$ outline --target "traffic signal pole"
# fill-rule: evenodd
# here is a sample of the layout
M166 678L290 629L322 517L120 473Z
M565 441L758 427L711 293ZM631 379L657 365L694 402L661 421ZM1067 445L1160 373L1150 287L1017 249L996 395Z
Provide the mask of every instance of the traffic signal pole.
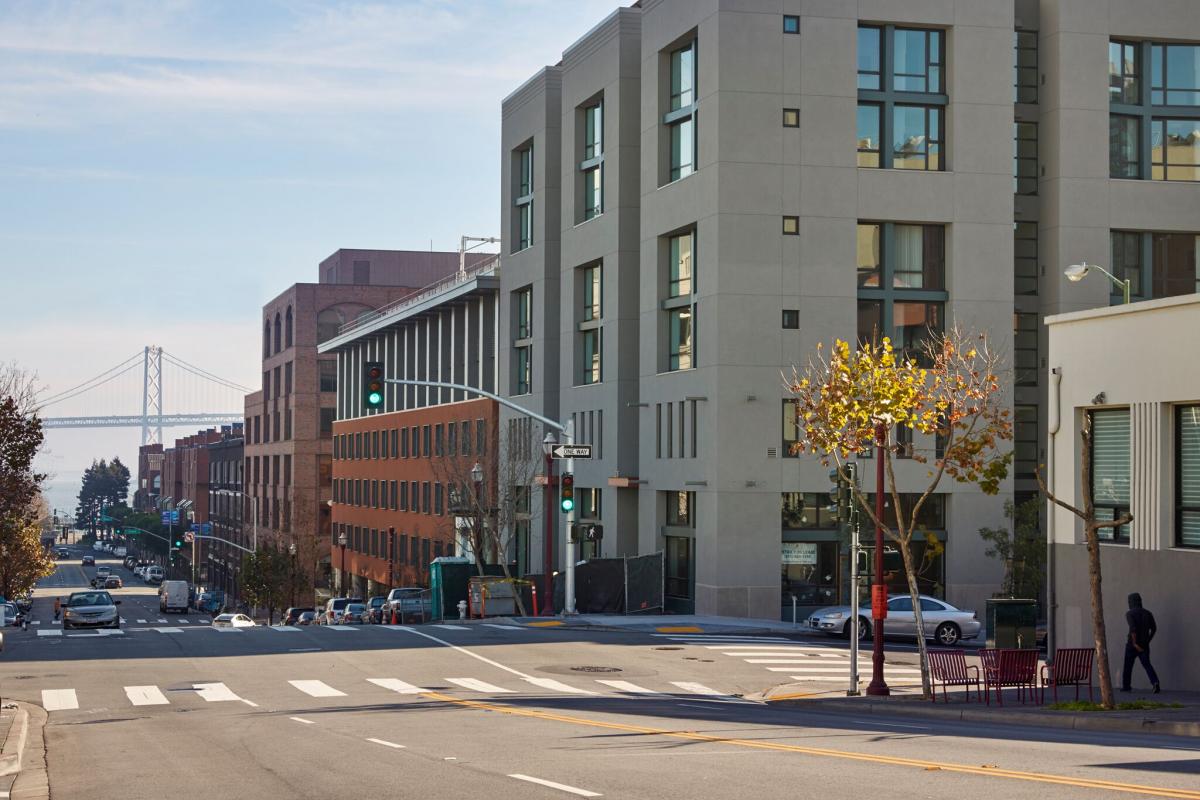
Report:
M575 513L575 506L573 501L567 512L566 525L567 539L565 573L565 583L564 614L573 615L577 613L576 606L575 581L575 566L577 558L574 527ZM574 446L574 422L573 418L567 421L563 432L564 436L564 444L568 447ZM574 476L574 456L567 458L566 474Z

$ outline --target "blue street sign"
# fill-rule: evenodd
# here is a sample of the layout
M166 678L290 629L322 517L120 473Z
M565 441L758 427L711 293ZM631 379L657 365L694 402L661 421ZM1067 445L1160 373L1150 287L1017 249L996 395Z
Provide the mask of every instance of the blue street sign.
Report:
M179 510L173 510L171 511L161 511L161 520L164 525L178 524L179 520Z
M190 526L191 532L203 535L211 535L212 528L210 523L207 522L203 523L196 523L192 522Z

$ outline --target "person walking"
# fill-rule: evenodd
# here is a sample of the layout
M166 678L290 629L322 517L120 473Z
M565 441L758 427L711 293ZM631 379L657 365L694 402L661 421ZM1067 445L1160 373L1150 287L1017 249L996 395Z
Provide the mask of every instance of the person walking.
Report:
M1132 691L1131 682L1134 661L1140 661L1146 672L1153 687L1153 693L1160 693L1159 679L1150 661L1150 643L1158 631L1153 614L1143 607L1141 595L1135 592L1127 596L1129 609L1126 614L1126 620L1129 630L1125 651L1121 691L1126 692Z
M60 617L61 607L61 599L56 597L54 601L54 620L58 621Z

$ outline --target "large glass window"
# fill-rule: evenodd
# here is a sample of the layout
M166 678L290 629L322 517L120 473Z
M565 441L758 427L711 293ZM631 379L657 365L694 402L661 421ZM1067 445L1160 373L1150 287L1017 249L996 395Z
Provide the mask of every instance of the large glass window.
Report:
M1019 295L1036 295L1038 291L1039 273L1038 260L1038 230L1036 222L1014 222L1014 292Z
M1038 382L1038 350L1039 322L1037 313L1029 313L1015 312L1014 317L1014 362L1016 386L1036 386Z
M1176 44L1154 44L1151 50L1151 103L1158 106L1200 106L1200 45Z
M585 385L599 383L602 379L602 348L603 338L601 325L602 309L602 265L596 264L579 269L576 279L576 296L580 301L577 328L580 343L578 352L578 382Z
M1197 269L1197 254L1200 249L1200 236L1189 233L1154 233L1153 238L1153 297L1164 297L1188 294L1200 292L1200 276Z
M689 369L693 367L693 311L691 307L670 310L668 319L669 335L669 363L668 367L671 371Z
M944 57L944 32L936 29L913 29L890 26L860 26L858 36L858 92L859 102L856 134L859 166L903 169L944 170L943 110L948 101L945 92Z
M1092 478L1092 488L1095 511L1097 520L1112 520L1130 510L1130 429L1128 409L1108 409L1091 411L1093 431ZM1129 524L1116 529L1110 527L1098 529L1099 539L1111 541L1129 541Z
M1038 99L1038 35L1036 31L1016 30L1014 34L1014 103L1036 103Z
M582 331L581 335L582 343L582 367L581 384L595 384L601 382L602 332L598 327Z
M514 292L513 307L514 318L513 381L513 394L526 394L531 392L532 352L532 287L525 287Z
M598 319L602 316L602 265L594 265L582 269L583 297L583 321L590 321Z
M690 294L692 290L693 265L692 252L693 234L690 232L671 237L669 244L670 250L669 259L669 297L678 297Z
M931 334L944 330L943 309L945 300L944 226L864 222L858 225L858 272L859 294L858 329L860 340L867 341L884 336L889 337L897 348L922 362L924 343Z
M783 541L781 565L781 603L785 610L790 608L793 598L798 605L827 605L838 601L838 584L841 572L838 566L838 543L831 541Z
M531 392L531 360L530 347L516 347L515 384L514 393L519 395L522 394L527 394Z
M1151 121L1151 178L1155 180L1171 180L1194 181L1200 180L1200 120L1156 119Z
M1115 41L1109 44L1110 101L1110 177L1177 181L1200 181L1200 45ZM1149 92L1143 88L1148 75L1150 81Z
M838 526L836 515L830 512L829 494L797 492L783 492L782 496L781 513L781 527L786 530L790 529L797 530L823 529L836 530Z
M1131 297L1143 297L1143 276L1144 266L1143 257L1142 234L1137 232L1111 231L1111 246L1113 273L1118 279L1129 280ZM1110 288L1115 297L1122 294L1121 288L1114 285Z
M692 599L693 538L678 536L665 536L665 562L664 591L668 597L685 600Z
M603 163L604 159L603 138L603 102L598 102L583 109L583 150L579 168L582 173L582 220L589 220L603 212Z
M532 287L526 287L516 292L516 338L523 339L532 337Z
M517 150L515 162L516 177L514 191L514 219L515 224L513 253L527 248L533 244L533 145L529 144Z
M694 364L694 343L696 308L696 281L694 255L695 231L689 231L682 234L669 237L667 249L668 263L666 273L667 284L664 308L667 319L668 357L667 370L690 369Z
M1139 178L1141 173L1140 130L1138 117L1110 115L1110 176L1114 178Z
M1200 548L1200 405L1178 406L1176 414L1176 485L1175 490L1176 520L1175 546Z
M696 167L696 49L694 40L685 46L669 53L670 67L669 107L664 114L663 121L668 128L668 179L674 181L691 174Z
M1140 95L1139 72L1139 57L1140 48L1138 44L1131 42L1111 41L1109 45L1109 83L1110 103L1137 105Z
M801 424L798 416L799 402L796 398L784 398L782 402L782 443L780 456L784 458L798 458L801 454L798 449L801 437Z
M1014 468L1015 478L1033 478L1038 465L1039 443L1038 406L1031 404L1016 404L1014 408Z
M1036 195L1038 190L1038 123L1024 122L1015 122L1014 127L1014 193L1021 195Z

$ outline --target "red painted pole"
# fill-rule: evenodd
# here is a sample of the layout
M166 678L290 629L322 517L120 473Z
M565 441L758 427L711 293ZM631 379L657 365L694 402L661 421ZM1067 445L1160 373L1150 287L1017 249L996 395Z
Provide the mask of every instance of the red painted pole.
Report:
M872 583L872 626L873 634L872 679L867 689L867 694L873 696L886 696L891 694L884 677L884 659L883 644L884 624L887 606L887 588L883 573L884 539L883 527L879 524L875 525L875 537L874 579ZM884 479L884 449L886 445L886 426L881 422L876 425L877 460L876 465L875 513L877 520L883 521L885 484Z

